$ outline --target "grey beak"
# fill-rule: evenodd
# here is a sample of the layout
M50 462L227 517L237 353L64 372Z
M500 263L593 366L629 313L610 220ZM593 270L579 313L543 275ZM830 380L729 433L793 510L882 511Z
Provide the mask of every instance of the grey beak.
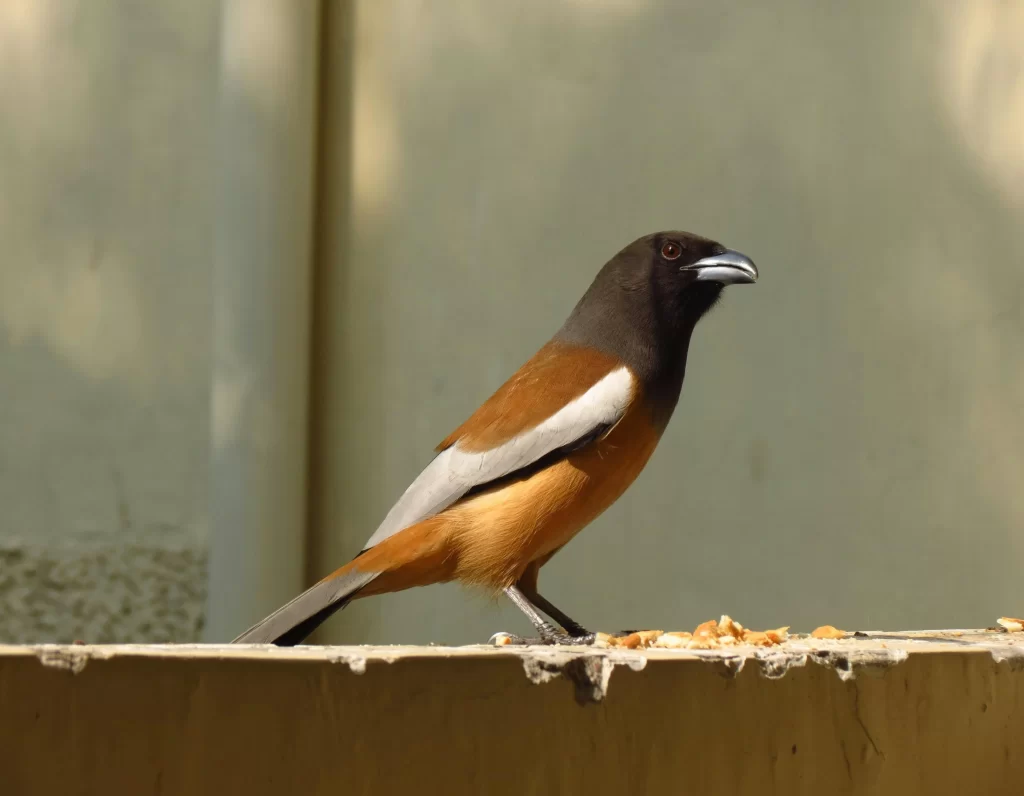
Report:
M684 266L681 270L692 270L697 271L696 281L714 281L722 284L753 283L757 281L759 275L756 266L750 259L736 251L728 250L720 254L704 258L688 266Z

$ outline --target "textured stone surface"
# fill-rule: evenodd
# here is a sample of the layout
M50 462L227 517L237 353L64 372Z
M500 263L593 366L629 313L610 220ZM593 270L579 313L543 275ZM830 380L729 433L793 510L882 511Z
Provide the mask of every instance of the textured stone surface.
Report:
M58 543L38 543L16 538L0 539L0 641L17 643L86 641L92 643L141 642L187 642L197 640L202 626L206 588L206 546L191 534L171 530L134 534L131 540L112 534L68 538Z

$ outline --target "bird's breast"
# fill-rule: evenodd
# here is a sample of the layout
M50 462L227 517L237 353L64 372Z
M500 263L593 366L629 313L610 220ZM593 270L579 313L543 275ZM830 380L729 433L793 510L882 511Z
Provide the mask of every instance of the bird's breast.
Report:
M516 581L528 564L557 550L619 498L646 465L660 438L661 430L641 401L634 401L621 420L607 435L528 477L511 481L475 496L450 509L451 546L457 556L455 578L465 582L503 589Z

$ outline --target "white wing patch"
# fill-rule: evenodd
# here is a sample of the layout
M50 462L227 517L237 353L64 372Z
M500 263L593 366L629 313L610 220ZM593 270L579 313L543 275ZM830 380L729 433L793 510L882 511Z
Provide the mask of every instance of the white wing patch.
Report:
M530 465L549 453L582 438L601 426L613 425L621 419L633 395L634 378L625 366L609 373L578 398L535 427L490 450L479 452L461 451L457 443L438 454L409 487L364 546L368 549L401 530L444 510L476 486L495 480Z

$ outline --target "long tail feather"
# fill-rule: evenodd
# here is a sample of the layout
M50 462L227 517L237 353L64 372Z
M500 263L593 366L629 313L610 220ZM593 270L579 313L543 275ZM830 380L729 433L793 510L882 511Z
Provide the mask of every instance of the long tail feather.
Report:
M273 644L280 646L293 646L300 643L333 614L342 608L363 588L380 573L363 571L349 565L336 574L322 580L258 623L236 638L232 643Z

